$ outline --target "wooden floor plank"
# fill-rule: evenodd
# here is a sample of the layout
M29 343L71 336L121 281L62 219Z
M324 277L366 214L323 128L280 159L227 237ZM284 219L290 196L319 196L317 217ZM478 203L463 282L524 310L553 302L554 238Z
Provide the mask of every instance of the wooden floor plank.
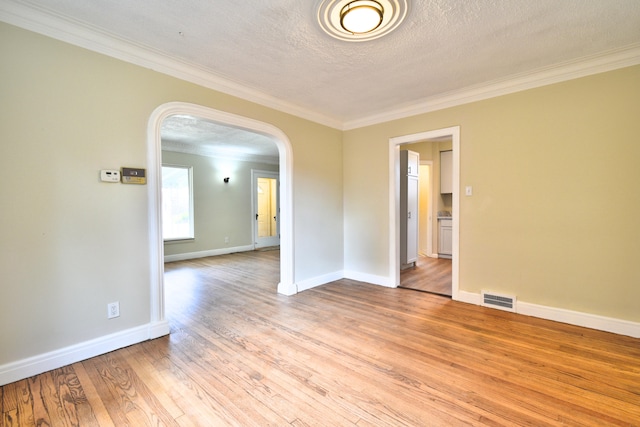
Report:
M177 419L184 415L184 411L177 403L171 393L173 383L165 380L166 371L145 362L144 357L144 351L141 346L132 346L122 350L122 355L140 380L149 390L153 390L153 393L156 398L173 419Z
M12 427L20 425L20 415L18 411L18 391L22 384L26 382L26 380L22 380L6 385L2 387L2 417L0 421L0 427ZM28 425L26 422L21 425Z
M105 405L116 425L125 425L148 426L154 425L163 426L174 426L178 425L150 390L139 378L124 358L124 350L122 351L109 353L101 357L93 358L83 362L98 392L108 400Z
M29 385L30 379L18 382L18 386L15 390L17 404L15 420L17 420L16 425L27 426L35 425L35 418L33 410L33 397Z
M53 382L52 371L28 380L33 401L34 422L36 426L45 425L53 425L66 426L74 424L66 421L65 416L67 412L67 408L61 405L62 402L58 398L55 390L56 388ZM66 394L66 389L62 392Z
M159 343L168 342L170 338L164 337L145 343L144 353L146 360L156 360L149 364L149 368L158 367L166 382L170 387L169 392L176 402L180 404L184 414L177 419L180 425L202 425L202 420L206 420L213 425L237 426L241 425L227 409L224 405L217 401L215 395L210 394L207 390L199 385L201 381L193 380L192 375L197 377L197 372L193 372L189 364L181 362L179 358L172 358L172 362L163 356L163 362L159 366L157 360L153 356L157 355L155 348ZM189 369L182 369L185 365Z
M448 296L452 296L452 260L443 258L433 258L422 255L420 255L413 267L402 270L400 276L400 287Z
M115 427L115 426L107 410L101 397L86 371L82 362L72 364L78 383L78 387L82 389L84 402L80 405L83 409L79 409L79 417L82 421L82 425L94 425L92 420L95 420L95 425L102 427Z

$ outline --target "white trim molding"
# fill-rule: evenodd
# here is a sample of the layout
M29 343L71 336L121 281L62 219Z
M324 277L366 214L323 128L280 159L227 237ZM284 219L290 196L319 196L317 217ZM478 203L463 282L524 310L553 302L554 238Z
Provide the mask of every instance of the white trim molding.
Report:
M169 255L164 255L164 262L171 262L187 260L207 257L212 256L216 256L229 254L242 252L253 251L254 249L253 245L246 245L244 246L228 247L224 248L214 249L202 251L182 253Z
M342 279L346 279L384 287L396 287L389 279L388 277L353 271L337 271L335 272L326 274L297 282L297 290L300 292L307 290Z
M540 305L517 300L515 305L517 314L529 316L568 324L623 335L640 338L640 323L619 319L559 308ZM459 291L457 301L482 306L482 296L478 293L463 291ZM496 309L492 307L485 307L489 309Z
M542 68L527 72L509 76L505 78L467 87L421 100L415 103L398 108L394 108L361 118L345 122L342 127L343 130L350 130L404 118L466 104L570 80L640 64L640 42L626 47L613 50Z
M338 271L326 274L297 282L297 291L300 292L307 290L329 283L342 279L344 276L342 271Z
M344 278L357 281L376 285L381 286L393 288L398 286L388 277L353 271L344 271Z
M273 125L253 119L195 104L180 102L170 102L157 107L149 117L147 132L148 174L147 178L148 196L149 239L151 278L151 321L164 320L164 286L163 279L164 247L162 238L161 201L161 128L163 120L171 115L184 114L202 118L221 124L236 127L271 137L279 150L280 176L280 214L281 218L280 229L281 238L280 253L280 281L277 292L286 295L293 295L298 291L294 282L293 195L293 151L291 143L285 133Z
M461 290L459 290L457 299L455 300L461 302L480 306L482 302L482 299L481 294L478 294Z
M0 366L0 386L7 384L64 366L148 340L169 334L169 325L165 321L152 323L111 334L53 351L13 362Z
M573 325L629 336L636 338L640 338L640 323L634 322L587 313L552 307L545 306L518 301L516 306L518 314L526 315Z

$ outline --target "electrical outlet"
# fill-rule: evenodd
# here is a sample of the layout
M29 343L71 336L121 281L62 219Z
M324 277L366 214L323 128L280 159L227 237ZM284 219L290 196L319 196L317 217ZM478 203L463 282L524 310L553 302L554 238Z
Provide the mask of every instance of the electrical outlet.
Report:
M108 308L107 315L108 319L114 318L120 316L120 313L119 302L108 303Z
M229 237L225 237L224 239L224 243L229 243Z

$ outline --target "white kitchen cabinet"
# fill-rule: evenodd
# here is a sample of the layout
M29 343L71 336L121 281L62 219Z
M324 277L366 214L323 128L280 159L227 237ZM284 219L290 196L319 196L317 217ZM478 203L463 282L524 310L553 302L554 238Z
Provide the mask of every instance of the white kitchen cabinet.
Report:
M451 194L453 191L453 151L440 151L440 194Z
M403 267L414 265L418 257L418 239L419 185L419 153L408 151L400 151L400 262Z
M441 218L437 220L439 225L438 242L438 256L441 258L452 258L452 236L453 238L452 229L452 219L445 219Z

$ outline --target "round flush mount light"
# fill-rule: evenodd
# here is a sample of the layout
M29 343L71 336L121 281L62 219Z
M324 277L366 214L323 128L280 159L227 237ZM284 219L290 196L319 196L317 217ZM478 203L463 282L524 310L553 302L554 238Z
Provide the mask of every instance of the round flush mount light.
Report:
M378 38L397 28L406 16L408 7L407 0L324 0L321 4L318 11L318 20L321 28L331 36L341 40L350 41L365 41Z
M353 34L365 34L373 31L381 25L384 17L384 9L377 1L359 0L355 0L343 7L340 13L340 24L343 29Z

